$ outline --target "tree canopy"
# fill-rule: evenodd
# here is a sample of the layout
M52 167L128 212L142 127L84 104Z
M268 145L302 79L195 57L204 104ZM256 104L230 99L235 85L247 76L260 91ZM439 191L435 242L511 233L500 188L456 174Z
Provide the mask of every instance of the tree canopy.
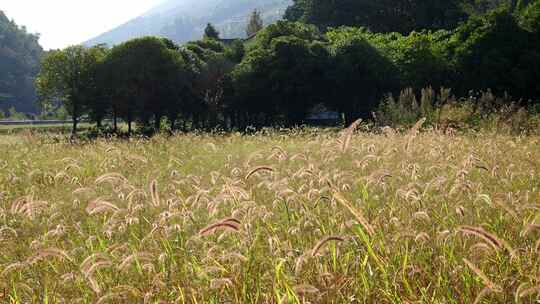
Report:
M76 132L78 120L85 111L88 103L91 99L95 98L94 94L91 94L94 90L95 81L92 72L97 63L104 58L104 51L100 46L88 49L81 46L72 46L62 50L49 51L43 59L40 73L36 81L36 86L41 104L54 104L59 103L63 105L73 120L73 133Z
M216 28L210 23L208 23L204 31L204 38L209 39L218 39L220 38L220 34Z
M251 37L261 30L264 26L260 11L256 10L255 10L251 13L250 18L246 29L246 33L247 37Z
M316 28L299 23L280 22L267 27L258 35L256 43L246 55L246 57L234 72L235 79L238 86L239 101L248 116L264 116L267 120L280 121L288 125L301 124L306 114L316 103L325 101L326 93L325 69L327 68L328 52L324 45L319 39L323 39Z
M25 27L19 27L15 22L11 20L0 10L0 109L6 109L13 106L19 111L32 112L36 111L35 98L35 90L33 84L35 78L39 70L39 65L43 50L38 42L39 36L37 35L28 33Z
M448 29L456 27L460 22L465 20L466 15L462 9L461 0L383 0L376 1L367 0L293 0L293 5L288 8L285 14L286 19L292 21L299 21L316 25L319 29L324 30L332 27L347 26L366 27L375 32L396 32L407 34L414 30L429 29L427 30Z
M144 129L159 130L166 121L172 131L177 128L238 128L282 125L293 126L304 124L311 110L315 108L337 111L348 125L359 118L370 119L383 100L407 87L408 97L425 88L436 89L453 88L454 93L465 96L471 91L492 91L499 94L509 94L524 103L538 102L540 93L537 80L540 76L540 38L538 28L538 1L501 2L484 13L473 13L460 22L465 13L462 9L455 19L445 19L447 15L423 17L420 7L445 6L454 2L420 1L402 2L386 0L408 18L392 20L392 12L371 11L378 20L363 19L351 27L345 16L335 17L335 24L280 21L261 29L248 41L220 39L209 24L208 33L203 39L179 45L168 39L153 37L137 38L116 46L109 50L100 46L93 48L73 47L49 53L43 60L43 67L37 83L42 101L60 101L74 120L74 130L78 118L85 115L98 123L105 118L112 118L115 126L118 117L127 122L131 131L133 121ZM336 16L348 13L342 5L376 5L365 1L351 2L343 1L326 1L320 5L339 5ZM299 0L288 10L287 17L306 13L297 5L315 5L316 0ZM397 24L404 25L401 31L390 31ZM481 2L474 0L474 5L482 10Z

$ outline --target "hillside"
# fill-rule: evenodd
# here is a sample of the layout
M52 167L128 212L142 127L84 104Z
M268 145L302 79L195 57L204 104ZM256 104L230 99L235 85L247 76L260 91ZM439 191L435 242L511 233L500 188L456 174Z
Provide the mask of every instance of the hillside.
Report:
M41 47L38 42L38 36L28 33L25 27L19 27L15 22L11 20L0 10L0 109L5 110L13 106L19 111L26 112L33 112L36 110L35 99L35 90L33 84L34 80L39 68L39 61L43 52Z
M150 35L167 37L179 43L201 38L205 25L209 22L213 23L221 33L222 38L231 38L244 37L249 14L252 10L257 9L262 12L263 18L266 24L273 22L281 18L285 10L293 1L287 0L168 0L144 14L114 29L86 42L85 45L93 45L101 43L112 45L117 44L132 38Z

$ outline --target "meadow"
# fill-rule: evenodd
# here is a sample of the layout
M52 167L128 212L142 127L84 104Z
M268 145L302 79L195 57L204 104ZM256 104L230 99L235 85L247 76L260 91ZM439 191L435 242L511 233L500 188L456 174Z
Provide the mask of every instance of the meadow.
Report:
M467 133L420 130L421 122L411 129L399 131L389 128L371 132L355 125L344 131L312 129L296 130L264 130L251 134L229 133L223 134L197 133L126 138L103 138L73 143L61 137L31 132L0 137L0 303L532 303L540 297L540 136L512 136L495 133Z

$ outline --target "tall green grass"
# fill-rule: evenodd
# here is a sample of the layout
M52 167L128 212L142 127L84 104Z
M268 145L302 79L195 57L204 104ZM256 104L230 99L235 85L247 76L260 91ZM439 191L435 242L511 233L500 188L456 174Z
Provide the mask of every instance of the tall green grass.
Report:
M283 132L269 131L247 135L178 134L174 136L134 137L127 139L108 138L74 143L59 138L54 141L42 134L28 134L8 138L0 137L0 264L0 291L7 293L0 302L11 303L530 303L539 298L540 138L535 136L512 136L490 133L446 134L440 130L420 132L418 127L405 133L386 128L384 132L363 132L350 129L343 133L312 129Z

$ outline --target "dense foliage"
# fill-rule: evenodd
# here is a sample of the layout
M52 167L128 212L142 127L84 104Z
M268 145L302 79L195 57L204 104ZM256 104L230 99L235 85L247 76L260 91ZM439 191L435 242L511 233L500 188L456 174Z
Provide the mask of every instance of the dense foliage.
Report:
M425 29L448 29L453 28L461 21L465 20L465 13L462 9L462 0L384 0L380 1L364 0L341 0L337 1L319 0L295 0L293 5L286 12L285 18L291 21L299 21L314 24L324 31L327 27L348 26L363 26L378 32L398 32L406 34L414 30Z
M68 47L64 50L57 50L49 52L44 58L39 78L36 81L36 86L38 90L40 99L44 105L50 104L61 103L73 118L73 129L76 130L78 119L93 104L96 97L94 93L97 89L97 78L94 72L99 62L103 59L105 52L104 48L98 47L87 49L81 46Z
M247 37L251 37L261 30L264 27L264 23L261 15L261 11L255 10L251 13L250 18L246 29L246 33Z
M313 105L325 100L327 88L325 70L328 66L328 52L321 41L322 37L315 28L299 23L279 22L269 26L259 34L255 43L241 63L236 68L233 74L236 91L237 110L245 122L252 125L266 125L278 122L283 122L289 124L299 124Z
M219 39L220 34L214 26L210 23L208 23L204 31L204 38L211 39Z
M540 76L540 36L538 30L538 0L526 4L522 1L513 5L501 4L483 13L474 13L454 29L430 30L445 27L440 19L429 24L419 22L404 33L384 31L392 29L374 26L325 28L300 22L280 21L259 31L256 36L245 42L220 39L216 29L209 23L204 39L177 46L170 40L152 37L135 39L108 50L98 47L104 59L91 61L94 67L81 74L82 79L91 79L72 93L56 96L59 101L65 100L67 109L74 119L85 114L99 123L105 118L121 118L130 124L134 121L146 128L160 129L165 117L171 128L239 128L275 125L295 126L305 123L310 111L315 108L331 110L341 114L348 125L359 118L371 119L382 101L408 87L416 95L424 88L453 88L452 94L469 98L473 92L490 91L500 96L507 94L524 104L537 102L540 95L537 80ZM41 93L46 93L54 82L50 78L57 73L70 74L63 69L87 69L65 64L49 75L49 64L56 54L70 53L70 49L51 53L44 61L44 70L38 82ZM482 2L474 1L474 12L483 12ZM77 48L81 53L94 52L96 48L91 49ZM68 78L63 81L69 86L77 82ZM78 93L86 94L86 98L77 98ZM335 13L347 10L340 6ZM292 6L289 15L298 7ZM422 11L416 7L413 12Z
M20 27L12 21L0 10L0 110L6 110L11 107L15 106L18 111L31 112L37 110L34 103L35 97L35 91L33 85L34 79L39 70L39 62L43 52L41 47L38 42L38 36L33 34L28 33L25 27Z

